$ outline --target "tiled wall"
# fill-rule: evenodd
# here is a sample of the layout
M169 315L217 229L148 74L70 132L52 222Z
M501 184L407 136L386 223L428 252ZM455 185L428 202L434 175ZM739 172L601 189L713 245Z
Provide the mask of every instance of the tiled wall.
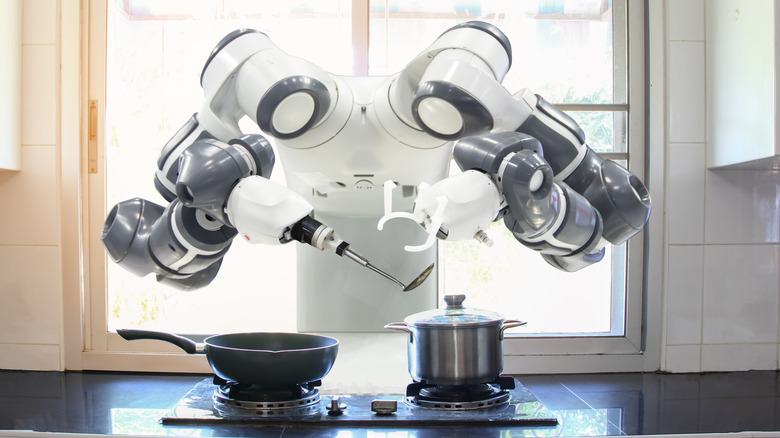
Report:
M689 372L758 369L776 369L778 364L780 285L780 175L777 171L706 170L705 8L706 0L666 0L667 27L666 32L666 111L668 132L666 152L667 243L666 336L663 369L674 372Z
M665 0L666 28L667 143L665 152L667 185L666 290L650 292L664 294L665 306L662 369L674 372L778 368L780 285L780 239L779 174L759 171L709 171L705 169L704 0ZM60 222L59 143L57 130L58 70L57 0L24 0L23 95L23 171L15 174L0 173L0 199L3 203L0 230L0 368L61 370L62 320L62 274ZM658 207L653 214L665 214Z
M22 105L22 171L17 173L0 173L0 199L2 203L0 218L0 327L0 368L42 369L49 370L61 368L60 356L62 300L59 223L57 110L58 94L58 67L57 0L23 0Z

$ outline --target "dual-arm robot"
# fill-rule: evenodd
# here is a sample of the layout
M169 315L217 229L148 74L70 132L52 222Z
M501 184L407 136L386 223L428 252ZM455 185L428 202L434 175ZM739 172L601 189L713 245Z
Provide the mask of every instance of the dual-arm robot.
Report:
M158 280L186 290L210 284L235 235L250 243L283 244L294 240L350 258L403 285L359 256L334 231L354 234L348 240L363 250L375 251L389 268L410 278L435 258L434 236L447 241L476 237L489 242L484 229L501 218L519 242L539 252L550 265L572 272L602 259L606 243L620 244L645 227L652 205L646 188L636 176L612 161L606 161L587 146L582 130L570 117L526 89L513 95L500 84L512 63L510 42L497 27L483 22L465 22L446 31L396 75L385 77L337 77L302 59L285 54L262 32L243 28L226 36L209 56L200 78L205 97L202 108L165 144L157 163L155 186L169 204L166 208L138 198L117 204L106 218L102 239L113 261L136 275L156 274ZM375 247L381 233L392 233L386 223L397 216L415 221L414 229L391 238L409 243L426 242L384 257L393 249ZM277 156L263 135L242 133L238 121L247 116L268 136L274 138L287 178L287 187L268 180ZM298 270L303 272L326 259L305 254ZM447 177L452 156L463 172ZM365 287L364 282L351 286L343 279L338 290Z

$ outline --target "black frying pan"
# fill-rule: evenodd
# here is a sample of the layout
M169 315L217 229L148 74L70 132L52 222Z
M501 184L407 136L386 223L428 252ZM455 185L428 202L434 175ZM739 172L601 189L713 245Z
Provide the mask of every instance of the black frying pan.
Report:
M249 384L280 385L308 383L322 379L330 370L336 358L339 343L336 339L320 335L293 333L241 333L217 335L206 338L203 344L199 344L185 337L163 332L129 329L121 329L116 332L126 340L147 339L162 340L176 345L189 354L205 353L208 361L216 375L226 380Z

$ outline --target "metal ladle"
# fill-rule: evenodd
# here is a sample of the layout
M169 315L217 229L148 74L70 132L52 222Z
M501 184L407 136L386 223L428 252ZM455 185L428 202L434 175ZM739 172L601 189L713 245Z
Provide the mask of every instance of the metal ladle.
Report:
M407 292L413 290L424 282L433 270L434 264L432 264L428 267L419 275L407 285L406 285L394 277L371 264L366 258L356 253L347 247L343 251L342 255L375 272L392 281L402 287L402 292Z
M404 292L407 292L417 287L423 283L431 273L434 267L434 263L429 266L420 274L406 286L403 289Z

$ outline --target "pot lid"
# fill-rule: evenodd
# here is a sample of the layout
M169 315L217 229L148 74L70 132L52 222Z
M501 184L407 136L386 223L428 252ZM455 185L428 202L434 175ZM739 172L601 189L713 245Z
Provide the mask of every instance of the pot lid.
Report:
M466 297L462 295L447 295L443 298L447 306L442 309L434 309L414 314L407 317L404 321L407 325L420 326L454 326L491 325L500 324L504 321L504 317L495 312L464 307L463 302Z

